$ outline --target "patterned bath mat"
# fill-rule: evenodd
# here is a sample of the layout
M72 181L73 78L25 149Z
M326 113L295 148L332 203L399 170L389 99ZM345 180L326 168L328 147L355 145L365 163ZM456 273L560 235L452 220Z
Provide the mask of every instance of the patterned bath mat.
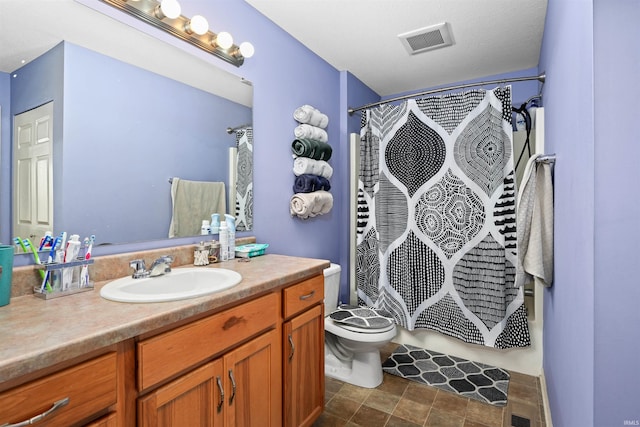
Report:
M507 402L507 393L510 376L508 372L499 368L428 350L408 345L399 345L382 365L384 372L435 387L486 403L498 406L505 406Z

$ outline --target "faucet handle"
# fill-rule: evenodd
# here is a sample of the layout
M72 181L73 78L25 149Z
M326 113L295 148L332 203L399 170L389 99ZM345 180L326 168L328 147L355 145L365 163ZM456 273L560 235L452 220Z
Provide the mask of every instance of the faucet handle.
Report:
M165 255L160 258L167 264L169 264L173 263L174 259L174 256L172 255Z
M146 270L146 266L145 263L143 259L136 259L131 261L130 262L130 267L134 269L132 276L134 279L139 278L147 277L150 273Z

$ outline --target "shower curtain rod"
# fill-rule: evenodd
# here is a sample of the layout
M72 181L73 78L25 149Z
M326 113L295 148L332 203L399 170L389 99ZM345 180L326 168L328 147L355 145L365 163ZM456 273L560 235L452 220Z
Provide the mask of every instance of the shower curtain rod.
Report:
M226 131L229 135L238 130L246 128L252 125L249 123L241 125L231 128L233 127L228 127L226 130Z
M537 80L544 84L546 77L545 73L539 74L541 75L524 77L503 79L457 85L436 89L426 91L397 97L373 103L368 104L355 108L349 108L348 112L351 116L354 112L381 105L409 98L453 90L461 89L471 87L514 82Z

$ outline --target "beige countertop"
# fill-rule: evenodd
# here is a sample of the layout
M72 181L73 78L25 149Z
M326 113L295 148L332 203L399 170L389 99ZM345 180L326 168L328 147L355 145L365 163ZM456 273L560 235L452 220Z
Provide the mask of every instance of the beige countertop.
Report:
M97 282L93 291L48 300L44 300L28 295L12 298L10 304L0 308L0 382L7 381L65 361L90 352L206 312L237 303L241 301L306 279L321 273L330 263L326 260L294 257L270 254L254 258L249 262L230 261L214 264L203 268L224 268L236 271L244 278L238 285L228 290L206 296L179 301L141 304L113 302L102 298L99 291L108 281Z

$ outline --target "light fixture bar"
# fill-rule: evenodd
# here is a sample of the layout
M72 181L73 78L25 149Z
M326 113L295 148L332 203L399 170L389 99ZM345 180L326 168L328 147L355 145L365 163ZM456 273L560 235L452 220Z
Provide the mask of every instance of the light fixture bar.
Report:
M160 2L155 0L139 0L135 1L119 0L100 0L139 19L149 24L165 31L227 62L239 67L244 63L244 57L239 52L239 47L234 44L226 50L212 42L218 34L209 31L202 35L187 32L189 22L189 18L181 15L174 19L166 17L162 19L158 18L155 14L156 7L160 5Z

